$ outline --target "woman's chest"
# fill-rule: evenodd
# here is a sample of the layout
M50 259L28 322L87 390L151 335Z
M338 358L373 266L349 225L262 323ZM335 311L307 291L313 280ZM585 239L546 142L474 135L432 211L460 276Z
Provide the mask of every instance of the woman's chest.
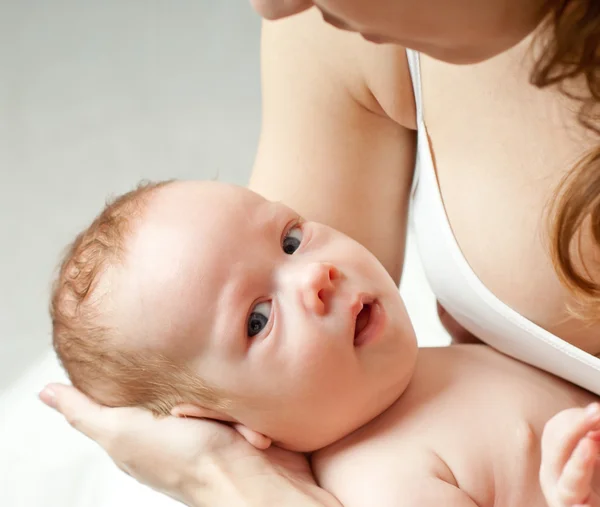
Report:
M570 316L566 307L574 301L558 280L550 257L551 212L561 180L583 154L593 146L591 138L577 122L576 115L578 104L568 100L555 90L537 90L528 83L529 67L525 63L527 56L517 52L488 63L470 67L454 67L421 57L423 116L429 137L429 143L445 211L453 234L469 266L488 289L507 305L554 334L594 354L600 353L600 343L596 339L600 326L590 327Z

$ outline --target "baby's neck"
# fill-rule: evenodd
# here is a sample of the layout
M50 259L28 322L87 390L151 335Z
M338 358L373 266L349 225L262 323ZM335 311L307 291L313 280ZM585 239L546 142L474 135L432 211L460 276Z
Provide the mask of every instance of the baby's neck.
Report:
M356 435L375 425L380 421L388 418L390 412L394 411L394 420L397 421L409 415L423 406L425 402L429 402L438 393L444 390L452 383L451 379L456 375L461 375L460 367L453 367L459 365L460 361L453 361L453 352L460 352L466 348L482 348L489 349L489 347L480 344L476 345L458 345L439 347L429 347L420 349L413 373L407 386L391 404L378 415L347 435L313 453L325 452L334 445L337 449L346 440L353 440Z

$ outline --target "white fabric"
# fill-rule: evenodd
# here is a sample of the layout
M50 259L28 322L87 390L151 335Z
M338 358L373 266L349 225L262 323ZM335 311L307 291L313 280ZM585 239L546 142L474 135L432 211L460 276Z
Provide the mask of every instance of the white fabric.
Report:
M484 341L502 352L568 380L600 395L600 360L568 343L530 321L506 305L487 289L475 274L464 257L456 241L447 218L439 188L422 113L421 79L418 52L406 51L414 87L417 110L418 139L416 180L413 186L412 219L418 249L425 274L436 297L448 312L463 326Z
M37 398L37 393L47 382L54 381L66 382L66 378L50 349L45 357L35 362L28 371L0 397L0 505L8 507L129 507L141 505L148 507L174 507L180 504L141 485L119 470L95 443L70 428L61 416L43 405Z

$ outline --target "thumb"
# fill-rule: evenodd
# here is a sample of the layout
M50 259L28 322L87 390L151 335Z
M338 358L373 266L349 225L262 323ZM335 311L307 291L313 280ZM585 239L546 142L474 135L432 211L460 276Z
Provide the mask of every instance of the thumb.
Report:
M106 427L108 422L108 417L107 408L100 405L94 402L74 387L58 384L48 384L39 395L40 399L47 405L62 414L71 426L90 438L99 441L103 433L102 429Z

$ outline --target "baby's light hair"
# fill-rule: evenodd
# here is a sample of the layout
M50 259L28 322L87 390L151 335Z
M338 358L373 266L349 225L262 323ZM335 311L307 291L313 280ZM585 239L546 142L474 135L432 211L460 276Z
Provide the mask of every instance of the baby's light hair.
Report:
M184 365L177 364L165 355L150 351L135 351L116 345L127 343L127 337L108 323L106 316L106 294L100 282L112 269L124 264L127 241L139 221L151 195L172 181L154 183L142 183L135 189L107 203L104 209L88 228L78 235L73 243L68 247L52 289L50 310L54 348L73 385L100 403L110 406L141 406L158 415L167 415L177 403L199 403L208 408L226 408L226 397L215 389L208 387L204 381Z

